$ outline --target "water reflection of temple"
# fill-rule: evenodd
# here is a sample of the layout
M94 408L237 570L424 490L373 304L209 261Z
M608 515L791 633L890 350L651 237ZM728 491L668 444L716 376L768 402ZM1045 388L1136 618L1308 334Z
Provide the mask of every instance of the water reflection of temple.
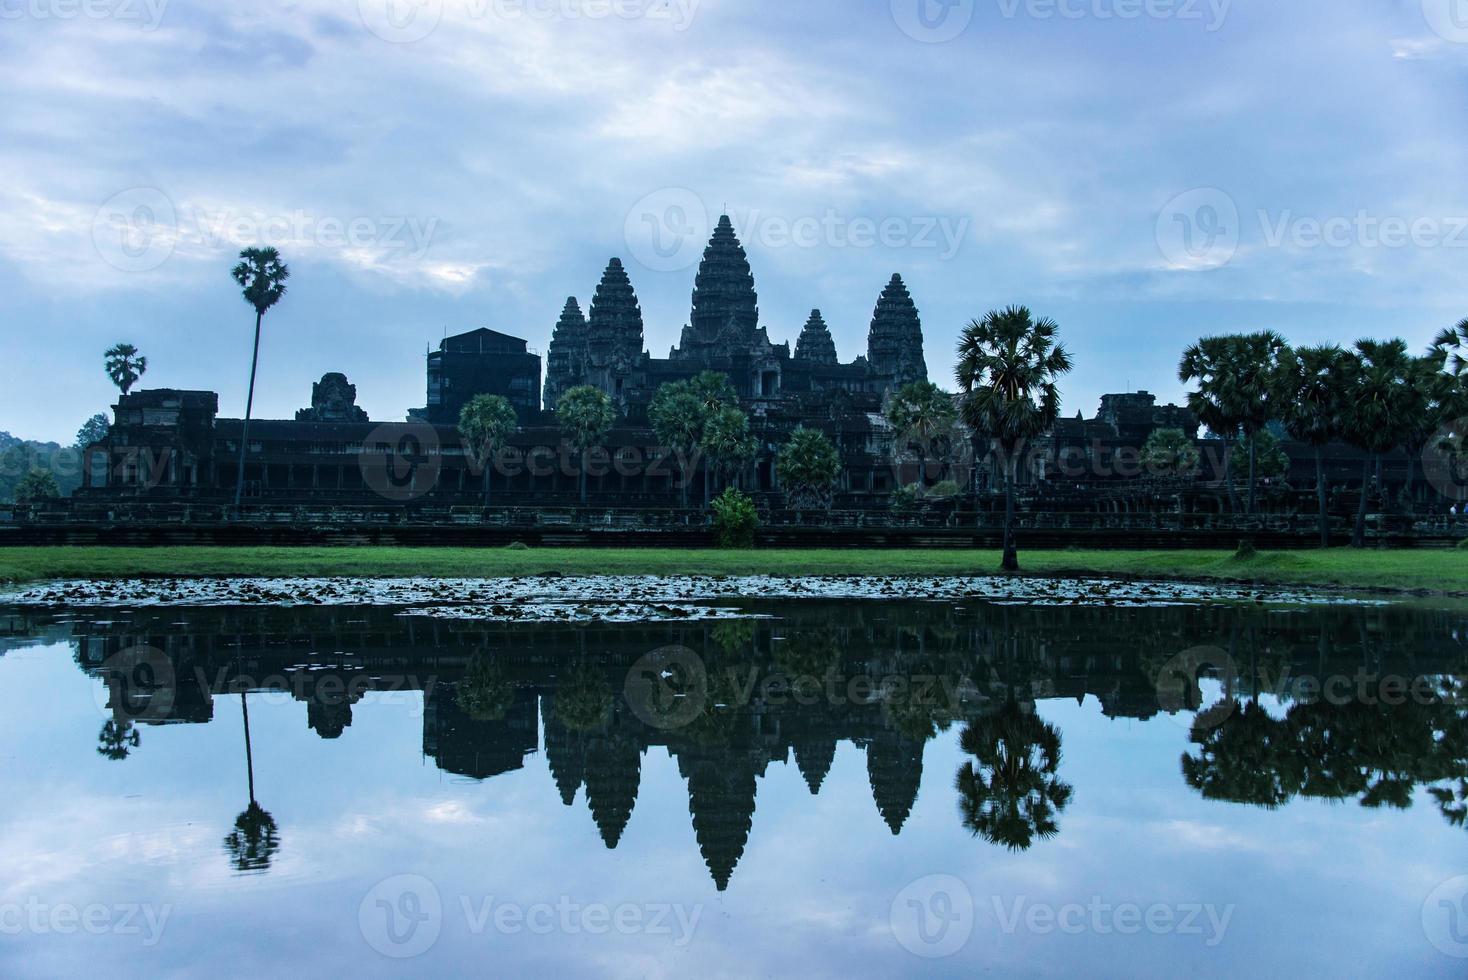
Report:
M819 793L842 742L864 751L875 817L900 834L919 796L926 742L956 723L987 731L1005 704L1024 713L1042 699L1096 698L1107 716L1146 719L1160 712L1157 673L1181 651L1207 643L1226 651L1240 672L1227 686L1243 693L1271 674L1322 672L1328 662L1411 675L1465 673L1462 617L1393 607L1346 607L1287 614L1258 609L1195 607L1139 610L876 604L839 606L809 603L778 607L778 619L710 624L516 627L395 615L391 610L312 608L129 611L50 620L42 616L0 638L0 648L26 633L69 634L79 666L104 679L119 653L140 646L162 652L166 690L135 718L118 702L103 754L124 759L148 725L209 723L218 697L241 690L286 692L304 705L303 722L324 739L350 738L354 710L364 699L397 690L423 702L422 752L444 771L482 781L520 769L542 746L558 796L568 806L584 805L607 848L617 848L636 808L646 752L666 750L687 786L691 824L711 878L725 889L750 839L759 784L772 764L794 765L813 795ZM629 703L623 688L633 664L648 651L672 646L690 650L707 669L706 709L685 725L657 728ZM1243 790L1218 789L1231 774L1197 776L1206 796L1247 798ZM987 786L983 806L1003 805L1006 786ZM1226 728L1221 737L1245 745L1252 732ZM1433 772L1452 774L1455 757L1435 760ZM1371 721L1355 719L1349 732L1364 733Z

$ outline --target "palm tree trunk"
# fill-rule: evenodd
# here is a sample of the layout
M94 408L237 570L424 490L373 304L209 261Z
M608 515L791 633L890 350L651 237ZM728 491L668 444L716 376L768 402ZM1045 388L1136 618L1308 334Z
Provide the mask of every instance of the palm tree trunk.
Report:
M1247 510L1250 515L1254 514L1256 506L1256 440L1254 434L1249 434L1248 439L1249 461Z
M1329 517L1327 511L1327 498L1324 478L1323 447L1315 446L1315 464L1317 480L1317 501L1319 520L1319 526L1322 548L1328 548L1330 544L1330 536Z
M1369 456L1363 461L1361 493L1352 540L1352 548L1365 548L1365 524L1367 512L1371 478L1371 459Z
M586 506L588 498L587 481L588 453L590 450L582 449L580 461L580 501L583 507Z
M1014 531L1014 500L1015 466L1014 453L1008 453L1009 457L1006 461L1006 490L1005 519L1003 539L1003 555L1001 571L1013 573L1020 570L1017 558L1017 550Z
M248 448L248 437L253 404L253 391L255 384L263 314L257 311L250 377L247 398L247 407L244 420L238 459L236 491L234 505L237 510L241 503L244 478L246 453Z
M491 489L491 475L490 466L487 461L483 470L483 506L487 507L489 504Z
M1232 478L1232 456L1233 440L1224 439L1224 469L1223 476L1225 484L1231 513L1238 513L1238 502Z

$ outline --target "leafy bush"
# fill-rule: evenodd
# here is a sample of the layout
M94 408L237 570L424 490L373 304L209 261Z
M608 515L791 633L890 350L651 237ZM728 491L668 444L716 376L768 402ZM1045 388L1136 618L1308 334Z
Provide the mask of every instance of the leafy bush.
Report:
M759 525L758 514L751 498L737 489L730 487L712 501L713 523L719 545L726 548L748 548L753 546L755 533Z
M1458 543L1457 548L1459 550L1468 550L1468 539L1464 539Z
M57 481L51 473L43 470L32 470L22 477L15 487L14 494L16 502L23 503L46 499L54 499L61 495Z
M892 502L894 509L901 511L915 510L923 495L923 488L916 483L897 488L892 495Z
M936 499L946 499L958 496L960 492L960 488L956 481L950 480L943 480L927 490L927 496Z

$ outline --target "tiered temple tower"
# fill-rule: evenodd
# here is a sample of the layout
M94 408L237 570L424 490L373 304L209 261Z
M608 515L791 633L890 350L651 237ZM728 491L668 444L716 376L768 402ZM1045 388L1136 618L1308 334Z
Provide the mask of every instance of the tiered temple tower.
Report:
M836 365L838 361L837 351L832 337L819 309L812 311L798 339L794 356L796 360L822 365Z
M874 736L867 746L867 768L875 803L882 817L894 836L899 834L916 800L921 780L924 742L906 738L894 732L880 732Z
M555 327L547 353L547 366L544 390L544 406L546 410L554 410L562 394L579 383L584 374L587 349L588 324L574 296L569 298Z
M923 336L918 312L900 275L894 274L878 301L871 323L868 341L868 358L875 373L889 378L888 386L894 389L915 381L926 380L928 376L923 350Z
M724 215L720 219L699 266L693 294L690 324L684 327L679 348L672 353L675 359L726 357L749 351L758 344L758 300L750 264L728 216Z
M633 287L620 259L612 258L595 293L587 326L586 383L596 385L620 403L625 400L625 389L643 353L644 331L642 313Z

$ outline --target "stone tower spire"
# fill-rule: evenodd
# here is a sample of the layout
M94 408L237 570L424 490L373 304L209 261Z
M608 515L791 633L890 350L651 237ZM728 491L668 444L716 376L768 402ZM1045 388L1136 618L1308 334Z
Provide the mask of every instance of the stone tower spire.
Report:
M833 365L838 363L837 351L832 337L819 309L812 311L798 339L794 359L820 364Z
M751 269L744 250L727 215L722 215L706 249L696 277L690 325L685 329L680 346L680 356L697 356L711 352L724 354L747 350L755 343L758 326L758 301Z
M620 401L624 383L643 354L643 317L634 289L620 259L612 258L594 295L587 327L587 383L596 385Z
M921 780L924 742L906 738L891 732L881 732L874 737L866 749L869 780L877 808L894 836L898 834L915 804Z
M894 275L878 300L872 319L868 340L868 358L874 373L887 378L890 387L895 388L911 382L927 379L921 324L917 310L900 275Z
M547 367L544 400L544 409L553 411L561 395L567 390L583 383L587 350L587 322L575 297L569 297L554 330L547 354Z

